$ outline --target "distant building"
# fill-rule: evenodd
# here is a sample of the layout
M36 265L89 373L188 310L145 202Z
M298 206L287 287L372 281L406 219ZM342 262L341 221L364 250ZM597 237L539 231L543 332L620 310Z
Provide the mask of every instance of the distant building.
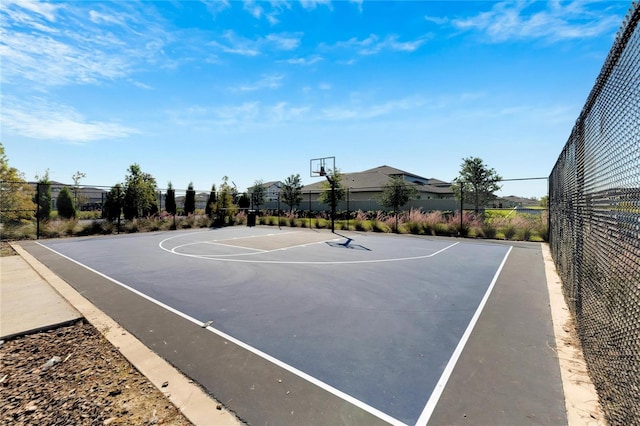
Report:
M57 210L57 200L61 190L65 187L67 187L76 201L76 206L77 210L82 210L86 211L95 210L101 210L108 191L102 188L90 187L77 187L59 182L51 181L50 183L52 203L52 210Z
M425 211L438 210L455 210L458 206L454 194L451 189L451 183L433 178L429 178L384 165L360 172L348 173L343 173L341 183L347 191L346 198L337 206L338 210L345 210L354 211L358 210L373 211L384 209L379 203L383 188L392 177L399 177L415 188L417 192L417 197L406 204L403 209L420 208ZM321 210L326 210L328 206L318 202L318 196L323 190L324 178L318 182L302 187L303 196L302 209Z
M281 181L273 181L267 182L262 184L262 186L265 190L265 201L268 202L277 201L279 197L283 184Z

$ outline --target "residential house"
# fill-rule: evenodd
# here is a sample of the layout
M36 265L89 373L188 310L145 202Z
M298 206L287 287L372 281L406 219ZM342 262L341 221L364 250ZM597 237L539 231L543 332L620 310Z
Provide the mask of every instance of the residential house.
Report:
M352 211L360 210L367 211L375 211L385 209L378 203L384 186L393 177L399 177L415 188L417 192L416 198L408 202L403 209L420 208L425 211L440 210L454 210L459 207L451 188L451 183L433 178L427 178L392 167L385 165L360 172L342 174L341 184L346 190L345 199L338 204L337 209ZM318 202L318 196L323 190L324 180L302 187L303 202L300 208L306 210L326 210L329 206Z

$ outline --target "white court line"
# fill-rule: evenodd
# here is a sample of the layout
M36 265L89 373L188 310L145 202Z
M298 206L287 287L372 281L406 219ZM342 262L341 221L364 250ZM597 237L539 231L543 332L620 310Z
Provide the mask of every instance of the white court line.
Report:
M248 256L260 254L264 254L296 248L326 243L332 241L339 241L340 238L333 239L316 242L307 243L291 246L268 250L256 249L247 247L208 241L191 243L186 244L174 247L170 250L166 249L162 246L163 241L159 243L160 248L173 254L183 256L207 259L212 259L236 256ZM198 255L185 253L181 253L175 250L188 245L195 245L198 244L203 244L218 245L249 250L253 250L256 252L250 253L243 253L220 255ZM260 263L253 261L247 261L254 263ZM228 239L223 241L229 241Z
M274 364L338 397L392 425L397 426L407 426L406 424L367 404L335 388L330 385L291 366L274 357L263 352L211 326L207 326L206 329L252 353ZM201 327L205 326L205 323L190 316L145 294L86 265L59 252L38 242L35 243L66 259L104 278L171 312Z
M211 245L216 245L226 247L237 248L241 249L250 250L260 253L267 252L267 250L260 249L248 247L222 243L215 241L204 241L200 242L196 242L179 245L170 250L175 254L181 254L175 251L183 247L194 245L204 244ZM232 255L219 255L222 256L234 256ZM205 256L216 256L214 255L202 255ZM251 254L257 254L255 253L248 253ZM228 241L227 239L223 241ZM239 254L234 254L237 255Z
M416 426L426 426L440 398L458 360L477 322L504 266L511 251L514 246L510 246L495 274L491 283L466 329L443 372L422 413L416 422Z
M390 262L414 260L429 258L433 257L459 244L461 242L456 242L437 251L427 255L407 257L380 259L345 261L297 261L275 260L259 260L233 259L223 256L250 256L258 254L264 254L317 244L321 244L332 241L339 241L340 238L333 239L317 242L303 244L259 252L253 253L245 253L234 255L200 255L175 252L176 248L170 250L162 245L167 241L175 238L178 236L173 236L159 242L158 245L161 249L172 254L182 256L207 260L242 263L280 264L326 265L333 264L361 264ZM192 235L197 233L184 234L187 235ZM272 235L281 235L279 234L269 234ZM198 243L189 243L193 245Z

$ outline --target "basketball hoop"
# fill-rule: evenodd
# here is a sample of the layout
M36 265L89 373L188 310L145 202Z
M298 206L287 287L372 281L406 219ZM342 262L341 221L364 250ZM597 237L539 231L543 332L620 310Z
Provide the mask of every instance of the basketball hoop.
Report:
M310 177L326 177L331 175L335 169L335 157L323 157L323 158L310 159Z

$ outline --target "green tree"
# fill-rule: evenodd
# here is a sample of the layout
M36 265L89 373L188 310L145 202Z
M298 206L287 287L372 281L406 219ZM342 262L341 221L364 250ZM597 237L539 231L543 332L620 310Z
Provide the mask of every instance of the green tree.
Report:
M496 198L494 192L498 191L502 186L498 184L502 179L493 168L489 168L480 158L475 157L463 158L459 176L455 178L451 188L459 201L462 195L462 201L472 202L476 213L478 213L481 206L485 205L490 201Z
M72 179L74 183L73 189L74 203L77 208L80 208L83 204L87 202L86 197L81 196L79 197L78 195L80 180L86 177L85 173L78 171L72 175Z
M322 190L319 195L318 200L322 203L327 204L335 208L337 204L345 198L346 194L346 190L342 184L342 175L338 169L333 170L329 170L327 176L327 181L322 183ZM335 188L335 199L332 195L332 188Z
M342 176L337 168L333 170L329 170L327 176L326 174L327 181L322 183L322 191L318 196L319 201L329 205L331 213L331 231L334 232L334 224L336 213L337 204L345 198L346 191L342 184Z
M4 224L15 223L33 218L36 207L34 200L35 193L32 187L24 180L24 176L16 168L10 167L2 143L0 143L0 222Z
M215 184L213 184L209 195L205 209L205 214L210 218L214 217L213 216L213 212L216 201L216 188Z
M36 176L37 184L36 197L35 201L38 206L38 210L37 217L40 219L47 220L50 218L52 205L51 184L49 177L49 170L47 169L42 177Z
M381 195L380 195L379 200L381 205L387 208L392 208L395 216L395 231L398 232L398 215L399 209L405 205L409 200L417 196L417 191L415 187L408 184L405 180L400 177L394 177L396 176L390 178L388 182L383 186Z
M540 207L547 208L549 207L549 196L547 195L544 196L540 198L539 203Z
M216 225L221 226L230 221L230 219L234 217L238 209L234 202L234 198L237 192L234 187L229 184L229 180L227 176L223 176L222 183L220 186L219 193L215 205L214 212L213 212L216 217L215 222Z
M156 192L157 185L155 179L149 174L143 172L138 164L134 163L129 167L125 182L125 190L123 203L123 211L125 219L132 219L136 217L144 217L156 214L158 211Z
M121 184L117 184L106 194L106 198L103 207L102 213L102 217L107 219L111 221L118 219L120 217L122 210L122 206L124 202L124 191Z
M172 183L168 181L168 186L166 195L165 208L168 214L175 215L177 211L177 209L175 195L175 189L173 189Z
M303 198L302 193L302 187L300 175L296 174L288 177L285 181L282 188L281 197L284 202L290 207L290 211L295 210L301 203Z
M266 191L264 185L263 180L260 179L255 181L253 186L249 190L254 209L259 210L261 205L265 203L265 195Z
M184 208L184 212L187 216L195 213L196 201L196 194L192 182L190 182L187 189L185 199Z
M58 215L63 218L67 219L71 219L76 217L77 213L75 203L71 193L67 187L63 187L57 198L57 205Z

